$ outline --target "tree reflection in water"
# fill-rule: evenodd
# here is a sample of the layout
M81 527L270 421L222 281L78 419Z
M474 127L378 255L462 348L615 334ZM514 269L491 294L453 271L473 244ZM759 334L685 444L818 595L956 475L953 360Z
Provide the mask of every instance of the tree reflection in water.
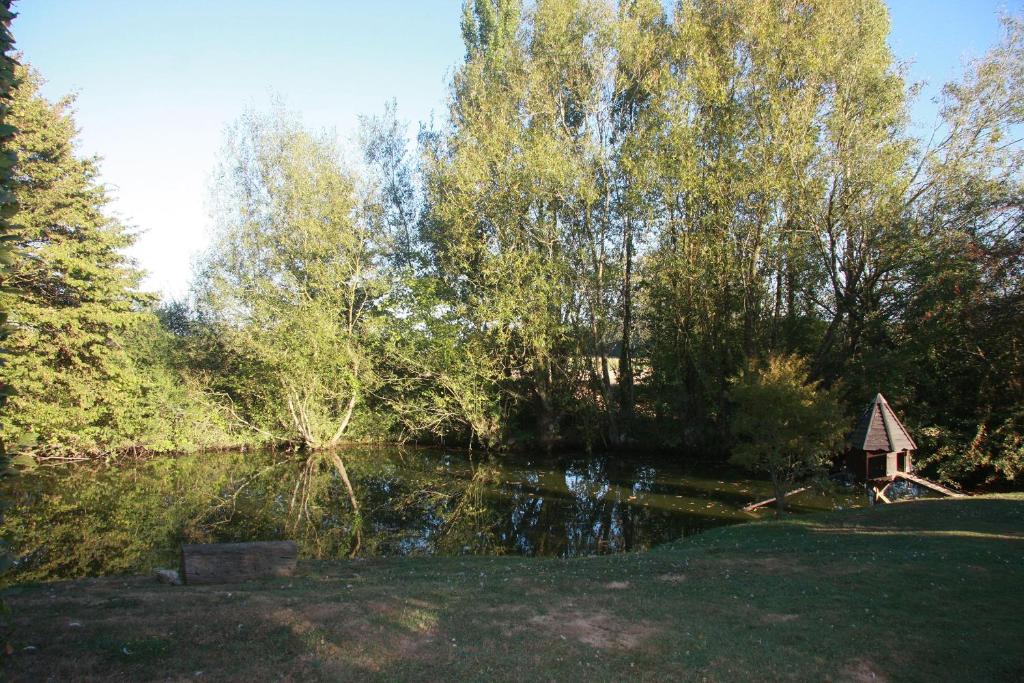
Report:
M295 539L304 557L316 558L421 554L505 554L571 556L643 549L715 526L751 519L739 508L769 491L765 483L717 473L709 476L686 471L679 462L638 456L605 455L541 458L507 455L471 458L468 454L414 449L356 448L301 456L268 452L228 453L156 458L141 463L43 468L6 482L14 501L4 518L3 532L21 558L13 581L146 571L155 566L174 566L179 543ZM804 504L828 509L836 500L820 496Z

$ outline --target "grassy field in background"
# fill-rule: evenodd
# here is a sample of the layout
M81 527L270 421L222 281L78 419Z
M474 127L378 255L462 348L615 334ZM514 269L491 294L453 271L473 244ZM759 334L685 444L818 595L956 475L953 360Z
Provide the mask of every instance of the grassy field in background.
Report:
M566 560L494 557L408 558L302 563L297 577L231 586L169 587L143 577L95 579L7 589L12 654L4 657L4 671L10 680L443 680L828 680L845 681L1024 680L1024 494L906 503L722 528L645 553Z

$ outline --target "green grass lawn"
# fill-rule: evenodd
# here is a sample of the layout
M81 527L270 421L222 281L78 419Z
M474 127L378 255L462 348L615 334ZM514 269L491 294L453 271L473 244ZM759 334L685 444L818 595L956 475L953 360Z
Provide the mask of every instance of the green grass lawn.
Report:
M908 503L723 528L646 553L565 560L484 557L391 559L302 563L297 577L235 586L169 587L147 578L105 578L7 589L14 652L3 660L10 680L395 680L681 680L1024 681L1024 494Z

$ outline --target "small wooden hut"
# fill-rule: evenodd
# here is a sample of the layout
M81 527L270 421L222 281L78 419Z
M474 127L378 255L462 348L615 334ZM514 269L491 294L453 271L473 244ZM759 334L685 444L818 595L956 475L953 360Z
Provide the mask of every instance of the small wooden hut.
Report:
M861 416L848 441L849 448L846 457L846 465L854 475L865 480L895 477L899 473L909 473L913 471L912 455L918 448L909 433L897 417L883 395L879 393Z

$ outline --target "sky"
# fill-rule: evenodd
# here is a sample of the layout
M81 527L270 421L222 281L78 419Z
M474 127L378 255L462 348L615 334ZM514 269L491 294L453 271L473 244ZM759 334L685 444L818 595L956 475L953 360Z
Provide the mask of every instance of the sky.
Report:
M140 234L130 254L148 274L143 287L171 299L187 293L194 259L209 244L208 184L227 126L247 108L266 109L277 96L310 127L334 129L343 140L354 138L359 115L381 114L387 100L397 99L399 115L413 123L444 116L448 82L463 53L459 24L462 0L176 0L23 0L15 5L14 35L22 55L47 79L42 94L52 99L75 93L80 154L101 156L102 179L113 191L112 211ZM981 56L1000 37L999 14L1024 12L1024 0L889 0L892 28L889 44L898 59L909 63L909 79L926 84L913 113L918 124L928 124L935 115L932 100L943 83L957 77L964 59Z

